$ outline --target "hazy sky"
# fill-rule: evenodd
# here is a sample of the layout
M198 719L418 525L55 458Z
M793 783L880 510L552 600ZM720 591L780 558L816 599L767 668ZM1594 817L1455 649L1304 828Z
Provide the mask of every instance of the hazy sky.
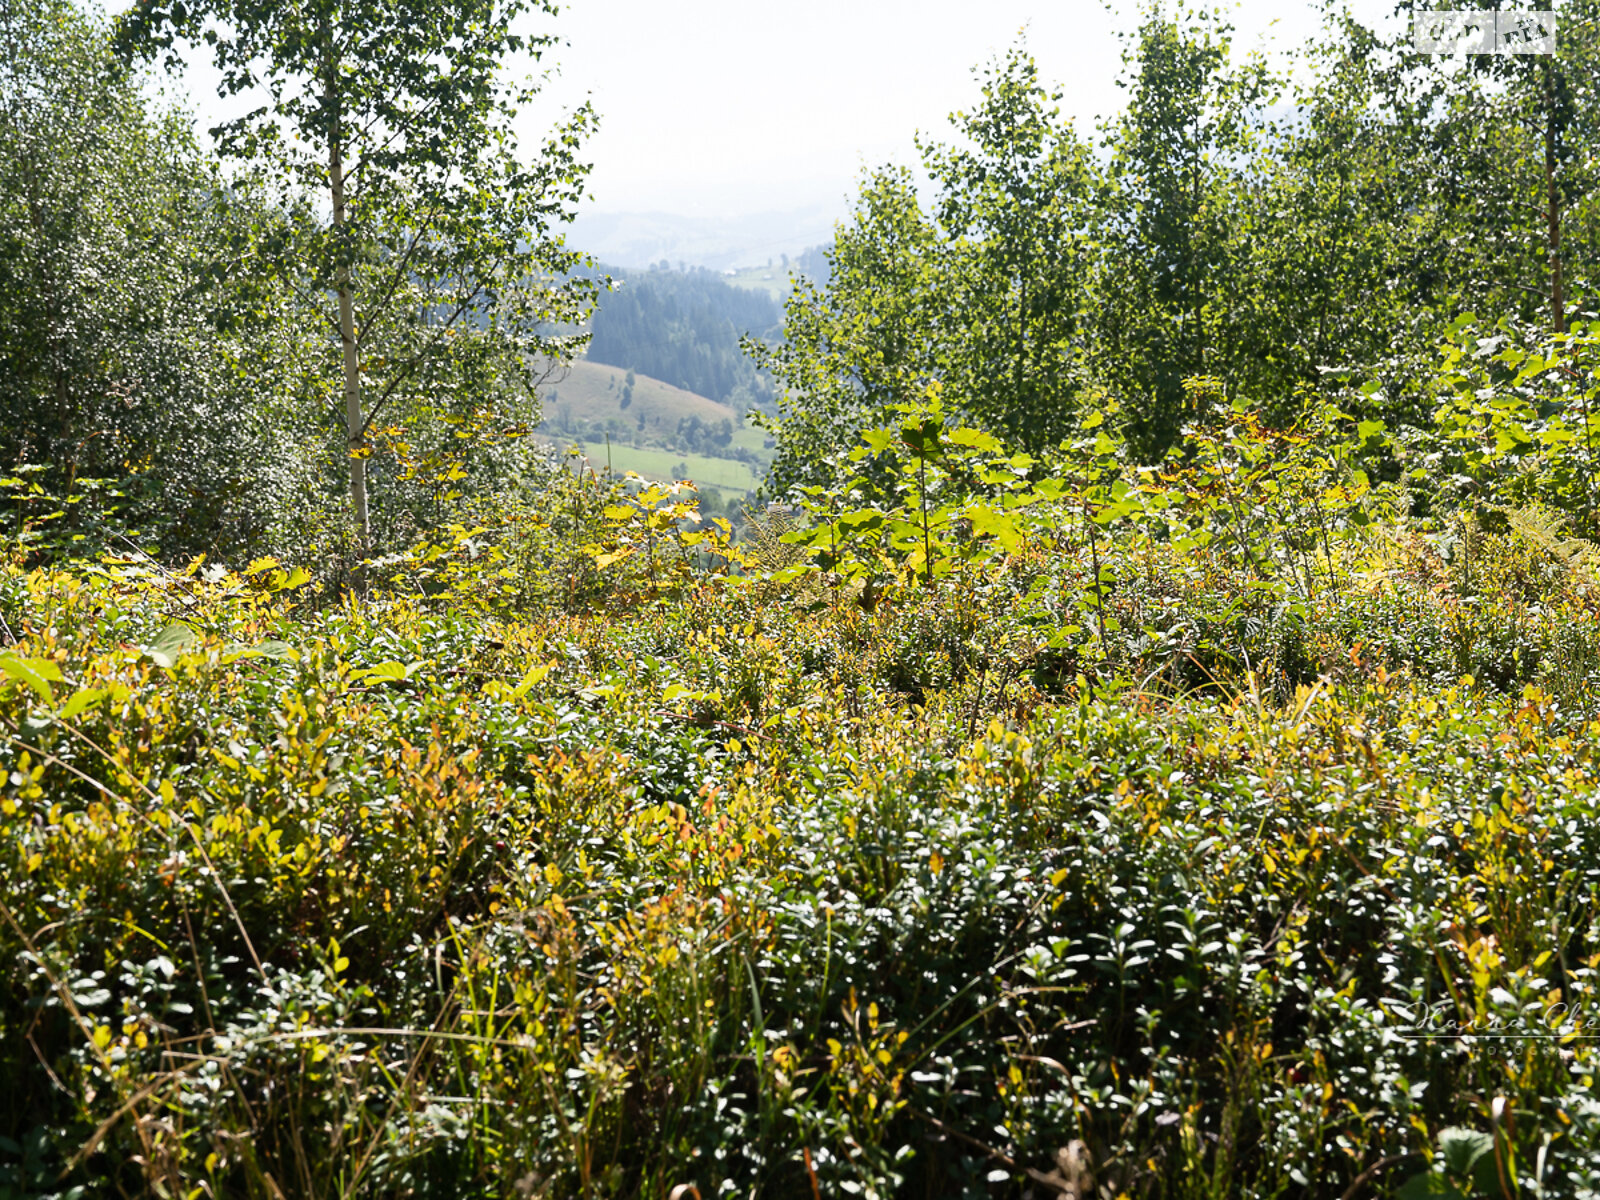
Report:
M943 136L949 112L972 104L978 94L971 68L1010 45L1022 29L1044 79L1065 91L1062 107L1087 134L1097 117L1120 108L1122 92L1115 86L1122 46L1115 31L1134 27L1138 11L1128 3L1117 16L1096 0L817 0L806 3L750 3L746 0L575 0L551 25L567 39L561 77L551 95L591 94L603 122L592 144L592 189L598 208L717 214L837 199L850 188L861 165L913 160L912 134L919 128ZM1320 27L1320 16L1303 0L1254 0L1232 10L1237 51L1261 45L1283 49L1301 44ZM1392 10L1392 0L1364 0L1353 9L1369 22Z
M1123 2L1115 15L1096 0L823 0L753 3L748 0L571 0L555 18L543 17L533 26L566 39L555 58L560 70L526 128L530 137L559 109L591 98L601 117L600 131L587 143L595 210L655 211L712 216L830 204L841 209L861 166L914 159L912 136L918 128L943 137L949 112L971 104L978 94L971 68L1009 46L1023 29L1044 79L1065 91L1062 108L1088 134L1096 118L1120 108L1121 92L1115 85L1122 45L1115 33L1137 24L1137 7ZM1279 52L1303 44L1320 26L1317 10L1303 0L1247 0L1231 10L1237 53L1260 45ZM204 125L219 109L209 92L215 77L197 65L189 77L190 98ZM1392 0L1351 0L1357 17L1379 22L1393 9ZM110 10L125 7L125 0L102 0Z

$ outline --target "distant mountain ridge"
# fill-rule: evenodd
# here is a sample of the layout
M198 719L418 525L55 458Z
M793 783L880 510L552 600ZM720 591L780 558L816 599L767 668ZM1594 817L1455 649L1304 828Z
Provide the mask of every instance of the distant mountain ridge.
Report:
M573 223L566 241L600 260L626 268L642 269L668 262L673 268L698 267L721 271L758 266L787 254L795 257L808 248L829 243L833 237L835 223L847 214L842 199L839 205L815 205L790 210L721 217L685 216L665 213L591 212L580 215Z

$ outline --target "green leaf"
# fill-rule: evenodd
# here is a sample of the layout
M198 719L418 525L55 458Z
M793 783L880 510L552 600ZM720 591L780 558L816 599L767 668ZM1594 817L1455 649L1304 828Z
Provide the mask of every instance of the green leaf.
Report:
M1492 1155L1494 1148L1494 1140L1491 1134L1469 1129L1456 1127L1442 1130L1439 1135L1439 1150L1448 1171L1463 1177L1470 1176L1480 1161L1487 1155Z
M854 532L867 532L879 528L884 520L884 515L880 510L869 508L862 508L842 514L838 519L838 524L842 529Z
M981 536L993 536L1008 554L1013 552L1022 544L1022 537L1013 518L996 511L987 504L981 503L969 507L963 514L971 524L974 532Z
M943 456L942 427L938 421L923 415L906 420L901 426L901 438L919 459L932 460Z
M998 453L1002 451L1002 444L993 436L983 431L963 426L948 433L948 440L952 445L963 446L989 453Z
M223 655L221 661L226 664L249 659L266 658L281 661L295 658L294 652L288 643L281 640L268 640L253 646L237 645L229 648Z
M145 654L158 666L169 669L173 667L178 658L198 641L198 637L191 627L181 622L172 622L163 629L152 644L144 648Z
M534 664L512 692L513 697L520 699L547 676L554 663Z
M882 428L876 428L865 431L861 436L862 443L873 453L882 453L888 450L892 444L893 436L890 430Z
M68 698L58 715L62 720L71 719L86 710L99 704L105 697L104 689L86 688L78 691Z
M7 654L0 656L0 670L13 680L31 687L45 703L53 702L49 682L64 682L61 671L52 660L40 658L25 658Z

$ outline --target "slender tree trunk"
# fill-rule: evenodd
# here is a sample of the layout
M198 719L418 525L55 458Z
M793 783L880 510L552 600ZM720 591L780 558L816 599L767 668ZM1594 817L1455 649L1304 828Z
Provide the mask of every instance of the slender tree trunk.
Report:
M1091 553L1091 564L1094 575L1095 608L1098 632L1103 657L1109 662L1109 652L1103 607L1104 603L1100 559L1096 534L1094 516L1090 503L1086 498L1082 502L1086 525L1086 531Z
M1017 266L1018 278L1017 346L1013 376L1014 398L1010 422L1019 422L1024 448L1034 449L1033 440L1027 433L1031 428L1036 429L1045 414L1032 410L1024 395L1026 374L1028 298L1027 258L1023 254Z
M931 586L933 582L933 576L931 550L931 534L928 522L926 484L926 444L924 441L918 467L919 492L924 540L925 565L924 572L924 587Z
M29 155L29 212L35 240L35 267L40 289L44 295L47 330L44 343L43 366L51 382L55 409L54 427L48 430L36 430L34 450L45 463L64 452L74 428L69 380L65 361L62 306L60 294L48 258L49 235L42 205L36 194L37 175L30 170L35 164Z
M1201 209L1201 168L1199 156L1200 134L1198 130L1191 160L1191 188L1189 230L1186 244L1188 284L1191 290L1190 303L1190 369L1201 375L1207 373L1206 347L1202 325L1204 299L1202 288L1202 269L1195 243Z
M347 431L349 487L358 540L358 553L365 559L371 552L371 537L365 455L366 442L360 374L360 363L355 324L351 272L347 259L337 267L335 278L339 330L343 356L346 427ZM324 85L324 102L330 115L328 172L332 210L332 223L336 238L341 237L347 225L347 208L342 140L335 62L331 56L332 33L324 27L324 36L330 46L330 59ZM359 585L363 572L358 568L356 577Z
M1554 332L1559 335L1566 333L1561 248L1561 214L1559 194L1556 181L1556 102L1552 69L1548 61L1543 64L1544 85L1546 106L1545 139L1545 177L1547 196L1547 234L1549 249L1551 314Z

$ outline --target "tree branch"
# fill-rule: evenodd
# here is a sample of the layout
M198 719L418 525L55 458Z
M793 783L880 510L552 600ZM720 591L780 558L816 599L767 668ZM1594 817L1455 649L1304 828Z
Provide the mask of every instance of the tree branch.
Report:
M395 269L387 287L376 302L368 308L372 314L380 313L387 306L407 272L407 268L423 238L438 213L437 208L428 212L421 226L411 240ZM368 319L356 333L356 338L358 345L362 342L371 326L376 319L376 315L370 315Z
M400 384L415 374L432 350L442 342L446 333L451 329L471 304L484 291L484 286L480 281L458 305L449 318L438 327L440 332L434 337L395 374L369 411L357 436L357 440L365 437L373 422L391 398Z

